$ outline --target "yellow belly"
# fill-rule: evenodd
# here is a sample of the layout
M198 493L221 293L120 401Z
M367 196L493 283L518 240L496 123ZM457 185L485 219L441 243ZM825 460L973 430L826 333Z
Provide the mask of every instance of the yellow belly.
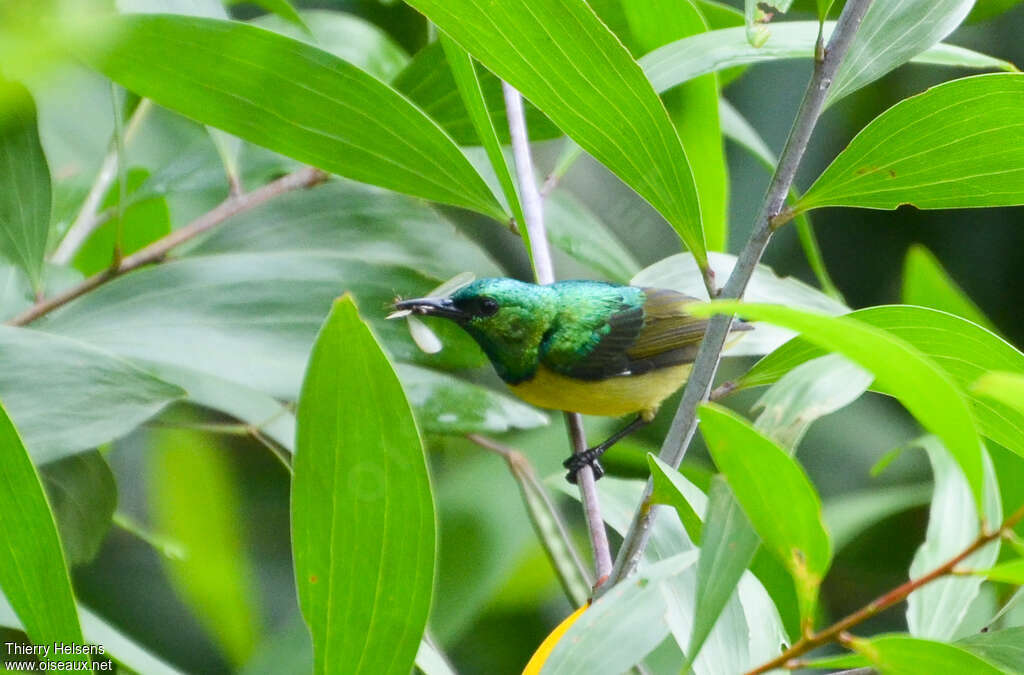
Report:
M678 389L688 379L692 363L657 370L643 375L614 377L598 381L583 381L561 375L541 366L535 376L530 380L517 385L510 385L510 389L520 398L538 407L601 416L620 416L632 413L641 413L648 419L652 417L663 400Z

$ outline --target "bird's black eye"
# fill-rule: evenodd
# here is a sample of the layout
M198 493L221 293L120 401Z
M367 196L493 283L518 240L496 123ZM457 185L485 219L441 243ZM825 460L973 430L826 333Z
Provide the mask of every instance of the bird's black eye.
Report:
M484 297L479 303L480 315L485 316L492 316L498 311L499 307L498 302L491 298Z

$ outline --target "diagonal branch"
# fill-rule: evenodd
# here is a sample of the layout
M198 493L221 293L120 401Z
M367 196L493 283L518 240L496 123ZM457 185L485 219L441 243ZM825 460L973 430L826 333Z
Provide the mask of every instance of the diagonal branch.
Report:
M512 146L524 215L529 236L538 284L554 283L554 273L549 246L544 225L542 199L538 190L531 157L522 98L517 90L503 81L503 90ZM578 472L578 480L586 521L595 559L596 577L598 586L608 577L612 569L610 549L597 495L595 478L591 468L587 465ZM566 421L575 454L587 450L581 415L576 413L566 413Z
M220 224L231 217L254 208L280 195L294 190L312 187L326 180L328 175L317 168L305 167L245 194L230 197L186 226L176 230L136 252L121 259L115 266L94 275L65 291L51 298L42 300L5 323L22 327L117 277L144 266L161 261L174 248Z
M813 131L823 110L826 97L838 68L872 0L848 0L837 23L827 48L817 47L814 71L800 106L750 237L719 297L736 299L742 296L756 266L760 260L777 225L775 219L781 213ZM708 397L732 320L732 316L718 315L711 319L695 360L692 372L660 454L662 459L677 469L697 428L696 407ZM613 584L634 571L644 551L657 511L651 500L653 485L649 479L643 497L619 552L611 579Z

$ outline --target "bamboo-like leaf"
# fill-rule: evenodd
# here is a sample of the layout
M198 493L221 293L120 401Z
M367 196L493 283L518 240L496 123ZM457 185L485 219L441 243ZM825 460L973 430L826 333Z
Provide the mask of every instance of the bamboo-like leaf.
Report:
M706 260L702 222L694 181L683 147L657 95L623 45L583 0L519 0L487 5L470 0L413 0L410 4L424 14L496 75L512 84L569 135L663 214L703 268Z
M227 0L228 4L238 4L242 2L251 2L259 6L277 16L308 32L310 29L302 17L289 0Z
M877 384L899 400L923 426L937 435L959 464L968 481L977 507L981 511L983 500L982 444L967 399L952 378L931 359L910 344L891 333L848 317L828 317L777 306L727 302L717 302L704 307L692 307L691 311L699 315L721 312L738 313L749 319L768 321L801 332L804 339L825 349L838 352L875 375Z
M29 638L36 644L50 648L44 655L45 661L59 661L70 665L79 662L89 663L89 657L84 654L57 655L53 649L53 644L84 645L70 580L56 525L39 477L11 420L0 403L0 464L3 468L0 480L0 533L0 588L20 620Z
M412 667L425 625L431 597L436 549L434 507L420 438L399 380L366 324L361 320L350 296L338 300L317 337L299 400L296 449L292 490L292 543L300 605L313 636L315 673L334 672L343 661L347 672L407 674Z
M801 607L801 617L805 623L812 620L820 583L831 562L831 545L822 520L820 499L803 470L781 447L759 433L747 422L730 411L713 404L703 404L700 409L701 430L717 466L722 470L744 512L768 549L772 551L793 577Z
M1002 668L1004 673L1012 675L1021 675L1024 671L1024 627L1013 627L1001 630L989 631L969 636L958 641L957 646L964 648L987 661Z
M41 288L44 255L50 227L51 195L51 181L48 165L39 137L35 105L29 92L20 85L7 82L0 77L0 86L6 99L0 107L0 257L5 257L18 265L28 276L34 289Z
M923 246L914 244L908 250L904 265L903 274L902 300L905 304L925 306L955 314L995 332L995 328L992 323L952 278L930 251Z
M485 183L451 139L436 124L394 90L354 66L322 50L254 26L213 19L165 15L135 15L111 21L119 38L101 49L83 55L90 64L125 87L192 118L291 157L340 175L435 201L461 206L501 219L507 218Z
M963 78L935 86L921 94L901 101L868 124L805 193L794 210L801 212L824 206L849 206L892 210L905 203L924 209L1024 205L1024 83L1024 73L999 73Z
M690 500L703 504L705 499L698 489L683 478L679 472L659 459L652 453L648 453L647 457L653 483L652 502L668 505L674 507L681 522L691 540L695 542L701 541L703 524L701 516L697 512Z
M40 471L56 521L67 563L72 566L90 562L95 558L110 527L112 517L117 505L117 488L112 471L103 456L97 451L93 451L73 455L47 465Z
M989 580L1011 584L1018 586L1024 586L1024 559L1018 559L1003 563L987 569L978 569L972 570L973 574L980 575Z
M988 399L1000 402L1024 414L1024 373L1017 373L993 371L981 376L971 388L974 393Z
M922 673L947 673L951 675L958 673L969 673L973 675L998 675L1003 672L986 661L963 648L949 644L896 634L866 639L855 639L852 644L857 651L867 657L880 671L889 675L918 675Z

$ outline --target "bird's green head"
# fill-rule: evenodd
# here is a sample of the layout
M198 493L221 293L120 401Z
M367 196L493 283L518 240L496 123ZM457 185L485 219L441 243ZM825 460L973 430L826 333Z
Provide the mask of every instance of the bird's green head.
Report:
M513 384L531 378L538 366L540 344L557 313L557 295L551 288L504 278L479 279L446 297L430 297L397 301L394 306L397 310L408 310L416 314L442 317L456 322L474 338L488 356L498 373L505 381Z

